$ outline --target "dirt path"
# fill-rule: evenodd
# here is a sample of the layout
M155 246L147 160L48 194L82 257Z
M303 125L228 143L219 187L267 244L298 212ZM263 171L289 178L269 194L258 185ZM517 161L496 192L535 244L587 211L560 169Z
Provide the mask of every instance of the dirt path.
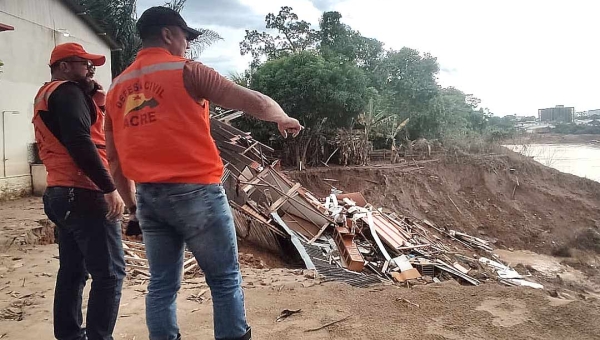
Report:
M600 339L600 304L596 300L578 301L551 298L543 291L520 288L509 288L491 284L474 287L461 286L454 282L415 287L411 289L392 286L361 289L335 283L319 283L306 277L300 272L287 269L258 269L243 267L249 319L257 339L393 339L397 338L436 339ZM5 339L36 340L52 338L52 297L57 263L57 250L55 245L25 247L21 250L16 249L0 256L0 310L3 316L10 310L22 314L22 321L0 320L0 338ZM179 318L184 339L212 339L212 328L210 292L206 292L202 299L195 297L207 288L202 278L185 281L178 299ZM117 339L147 339L143 308L146 285L133 285L131 280L125 285L119 318L115 334ZM279 322L274 321L283 309L302 309L301 313ZM318 331L310 332L305 331L347 317L347 320Z
M331 169L323 173L306 172L303 183L316 187L323 178L337 178L339 187L347 191L363 190L373 203L390 203L392 208L429 218L444 226L458 226L477 235L496 238L499 245L545 250L545 257L529 252L498 251L508 262L537 271L536 278L556 281L557 291L552 299L548 290L507 287L488 282L477 287L461 286L453 281L414 287L383 286L361 289L337 283L319 283L301 270L277 268L283 263L251 248L241 247L242 252L254 253L241 255L248 316L256 339L449 339L600 339L600 301L590 291L597 290L599 282L585 282L598 275L596 254L579 264L580 256L559 259L548 255L559 244L568 244L575 255L588 249L578 249L581 238L571 238L575 231L592 230L600 219L597 211L599 186L522 163L512 157L497 164L487 160L482 165L432 164L421 171L403 175L393 170L356 170L351 175L344 170ZM52 338L52 298L58 263L56 244L31 245L49 240L51 228L46 228L40 198L28 198L0 204L0 339L40 340ZM202 277L185 280L178 298L179 321L184 339L212 339L212 307L208 288ZM115 339L147 339L144 313L145 281L129 278L125 284ZM513 192L508 167L518 164L522 192L513 200L507 200L507 192ZM279 322L274 321L283 309L302 309L300 313ZM448 193L455 193L455 201L461 210L448 202ZM342 319L343 321L316 331L306 331ZM568 259L577 269L564 266ZM493 167L482 172L482 166ZM528 232L536 237L526 239ZM369 181L355 181L362 177Z

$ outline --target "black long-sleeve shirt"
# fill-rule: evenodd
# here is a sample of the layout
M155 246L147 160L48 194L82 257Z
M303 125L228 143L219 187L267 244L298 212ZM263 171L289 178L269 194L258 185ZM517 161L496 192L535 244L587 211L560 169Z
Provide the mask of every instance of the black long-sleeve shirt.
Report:
M105 193L113 192L116 188L109 173L103 164L95 145L91 139L90 129L97 119L95 107L91 96L87 95L81 86L73 82L67 82L59 86L51 95L48 100L48 111L40 113L42 120L53 134L65 147L77 166Z

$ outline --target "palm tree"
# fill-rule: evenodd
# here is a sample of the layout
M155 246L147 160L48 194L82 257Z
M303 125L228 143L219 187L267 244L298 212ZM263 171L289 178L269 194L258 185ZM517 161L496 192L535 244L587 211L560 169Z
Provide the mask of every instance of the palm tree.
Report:
M136 14L136 0L78 0L79 4L86 9L86 13L90 15L99 25L105 29L107 34L113 38L118 44L122 46L122 50L111 52L112 70L113 79L119 74L134 60L135 56L141 47L141 41L136 33L135 24L137 19Z
M135 58L142 45L135 26L137 21L136 4L136 0L78 0L79 3L94 20L107 31L106 33L115 39L117 43L121 45L123 49L111 52L112 70L113 78L120 74L123 70L131 64ZM198 38L191 42L191 47L188 53L188 57L192 59L197 59L206 48L223 38L215 31L200 28L199 31L203 33ZM186 0L172 0L164 4L168 7L172 8L178 12L182 10L185 4Z
M194 60L198 58L204 50L207 47L223 39L218 33L210 29L196 28L202 34L197 38L190 42L190 49L188 52L187 57ZM187 0L171 0L166 2L164 6L171 8L178 12L182 11Z

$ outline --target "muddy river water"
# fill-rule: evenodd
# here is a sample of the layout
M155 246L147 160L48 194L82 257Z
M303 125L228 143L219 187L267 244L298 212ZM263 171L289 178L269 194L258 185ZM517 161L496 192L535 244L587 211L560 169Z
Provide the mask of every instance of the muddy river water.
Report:
M600 144L591 143L589 144L540 144L518 145L504 145L509 149L530 157L542 164L560 171L587 178L595 181L600 182Z

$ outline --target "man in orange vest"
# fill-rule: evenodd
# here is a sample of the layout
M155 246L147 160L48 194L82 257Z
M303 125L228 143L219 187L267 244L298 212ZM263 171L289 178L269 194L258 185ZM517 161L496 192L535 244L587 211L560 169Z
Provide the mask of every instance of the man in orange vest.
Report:
M125 267L121 238L120 218L124 205L109 174L104 131L104 115L105 95L100 85L92 80L96 67L105 64L105 57L87 53L80 44L68 43L56 46L51 54L50 65L52 80L42 86L35 97L33 122L38 150L47 171L47 189L43 197L45 214L55 223L58 230L59 257L60 267L57 275L54 302L54 336L60 340L111 340L118 312ZM82 328L82 293L89 272L93 280L88 302L86 328Z
M146 320L151 340L167 340L180 339L176 315L176 296L181 284L183 257L185 244L191 250L204 273L212 294L214 318L214 334L216 339L251 339L251 334L246 318L233 219L221 181L223 166L219 153L210 133L209 118L209 101L234 109L242 110L260 119L276 123L282 135L298 134L302 128L297 120L289 117L274 100L260 93L238 86L202 64L183 58L190 42L201 34L190 28L177 12L163 7L153 7L144 12L138 21L137 27L143 42L143 47L133 64L114 80L107 97L107 144L111 166L118 189L128 206L134 207L137 197L137 213L143 234L151 275L146 302ZM137 194L133 195L133 185L130 179L136 183ZM113 138L116 149L112 148Z

